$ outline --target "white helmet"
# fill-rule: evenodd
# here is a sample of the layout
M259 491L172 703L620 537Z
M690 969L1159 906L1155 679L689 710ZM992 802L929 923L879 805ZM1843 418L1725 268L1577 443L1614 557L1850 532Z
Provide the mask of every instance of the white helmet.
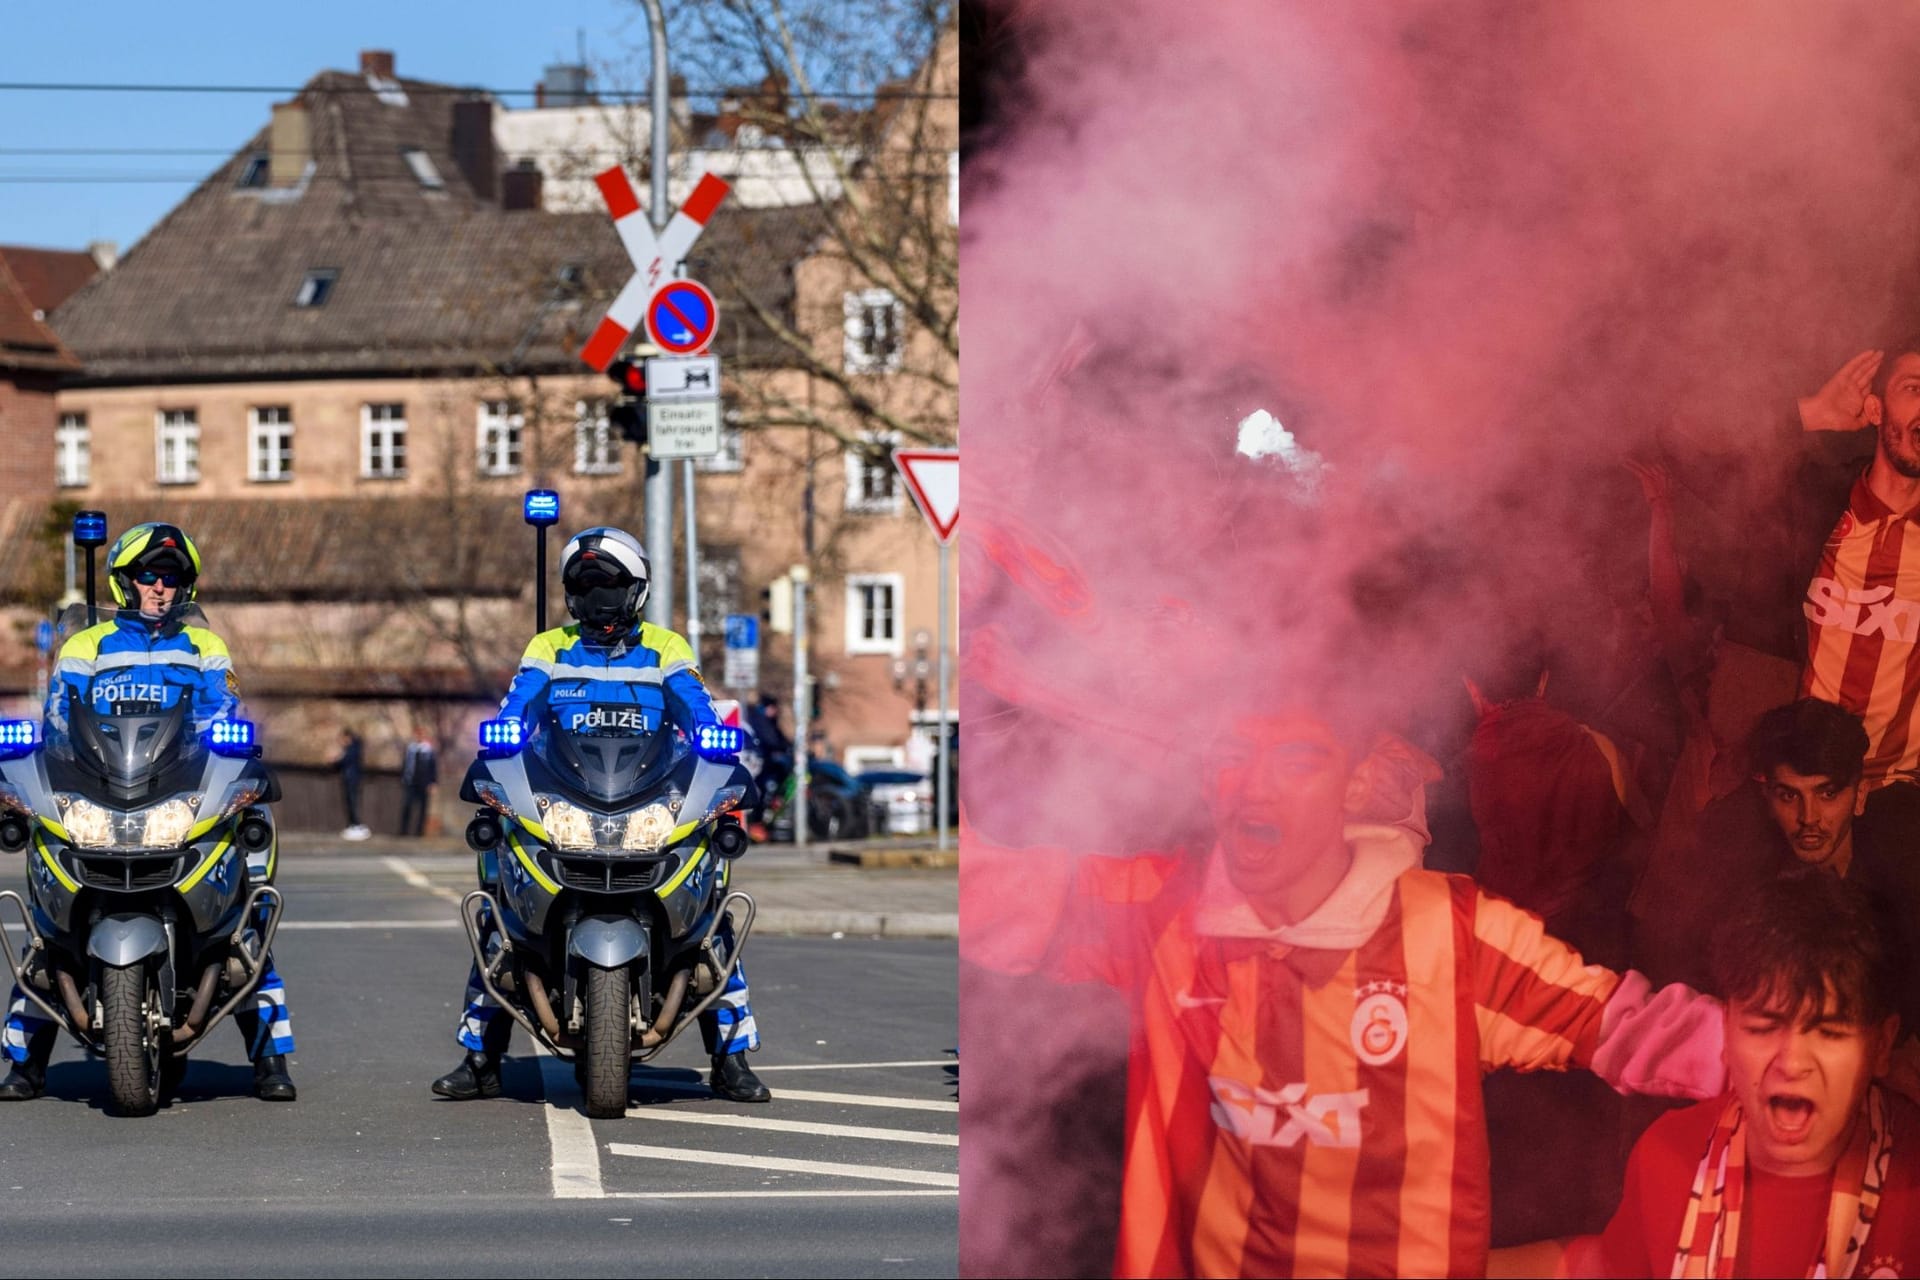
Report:
M650 588L650 562L642 544L629 533L613 527L599 526L576 533L567 543L560 558L560 577L569 612L588 634L609 637L623 634L637 623Z

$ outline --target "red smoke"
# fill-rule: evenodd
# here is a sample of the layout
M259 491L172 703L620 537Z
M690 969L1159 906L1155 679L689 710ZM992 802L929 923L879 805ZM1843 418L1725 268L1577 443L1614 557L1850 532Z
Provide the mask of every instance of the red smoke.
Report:
M1194 745L1220 717L1306 684L1343 687L1392 728L1466 718L1456 673L1530 627L1562 651L1592 651L1645 562L1645 510L1620 460L1663 455L1673 468L1694 569L1711 593L1747 602L1771 576L1791 585L1778 604L1731 616L1728 634L1790 635L1803 576L1782 497L1800 452L1791 405L1849 355L1913 321L1920 225L1920 9L1877 3L1470 3L1170 5L1149 0L1059 0L1014 7L1024 65L1022 113L967 163L962 253L970 323L964 364L969 518L963 531L961 695L969 724L968 818L993 839L1120 853L1193 832ZM1038 1256L1019 1239L1037 1204L1068 1213L1077 1158L1048 1141L1048 1107L1085 1105L1072 1074L1027 1070L1055 1044L1098 1055L1072 1022L1082 992L1031 985L1047 1017L1023 1022L971 999L962 1008L969 1063L963 1267L973 1273L1037 1266L1088 1271L1088 1259ZM1265 408L1333 467L1314 495L1275 464L1234 456L1235 422ZM984 927L996 903L967 899L962 928Z

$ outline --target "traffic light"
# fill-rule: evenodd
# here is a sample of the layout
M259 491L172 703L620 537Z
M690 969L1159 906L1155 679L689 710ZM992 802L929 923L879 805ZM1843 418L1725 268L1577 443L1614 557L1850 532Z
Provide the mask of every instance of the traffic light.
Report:
M791 634L793 617L793 587L791 579L783 574L761 590L762 604L761 616L770 633Z
M644 448L648 438L645 367L644 362L622 359L611 362L606 373L627 394L609 407L609 424L628 440Z

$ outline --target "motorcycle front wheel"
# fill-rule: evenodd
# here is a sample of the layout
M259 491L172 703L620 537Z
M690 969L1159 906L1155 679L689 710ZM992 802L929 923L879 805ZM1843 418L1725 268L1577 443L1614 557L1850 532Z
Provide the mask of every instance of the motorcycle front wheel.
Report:
M157 1108L162 1088L162 1074L166 1048L150 1027L149 1010L159 996L143 962L127 966L104 966L101 977L102 1033L105 1042L110 1094L116 1109L125 1116L151 1115Z
M625 1115L631 1064L631 977L625 966L611 969L588 965L585 988L586 1012L585 1080L583 1089L587 1114L593 1118L617 1118Z

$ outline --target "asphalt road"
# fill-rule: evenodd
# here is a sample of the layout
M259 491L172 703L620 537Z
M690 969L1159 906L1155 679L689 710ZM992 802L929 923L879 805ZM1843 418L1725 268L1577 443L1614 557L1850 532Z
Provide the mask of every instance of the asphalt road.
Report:
M283 862L278 878L290 905L275 953L290 993L299 1101L290 1105L255 1101L238 1032L218 1027L173 1102L148 1119L109 1116L104 1064L63 1043L49 1073L47 1098L0 1109L0 1275L149 1274L174 1271L213 1275L955 1275L958 1186L955 945L947 940L754 936L744 955L764 1046L752 1061L777 1096L764 1107L719 1102L704 1088L706 1058L693 1031L635 1074L626 1117L590 1122L579 1108L570 1069L515 1037L501 1100L455 1103L430 1096L428 1082L459 1060L452 1036L468 962L453 906L470 872L453 859L313 858ZM0 882L18 882L17 861Z

